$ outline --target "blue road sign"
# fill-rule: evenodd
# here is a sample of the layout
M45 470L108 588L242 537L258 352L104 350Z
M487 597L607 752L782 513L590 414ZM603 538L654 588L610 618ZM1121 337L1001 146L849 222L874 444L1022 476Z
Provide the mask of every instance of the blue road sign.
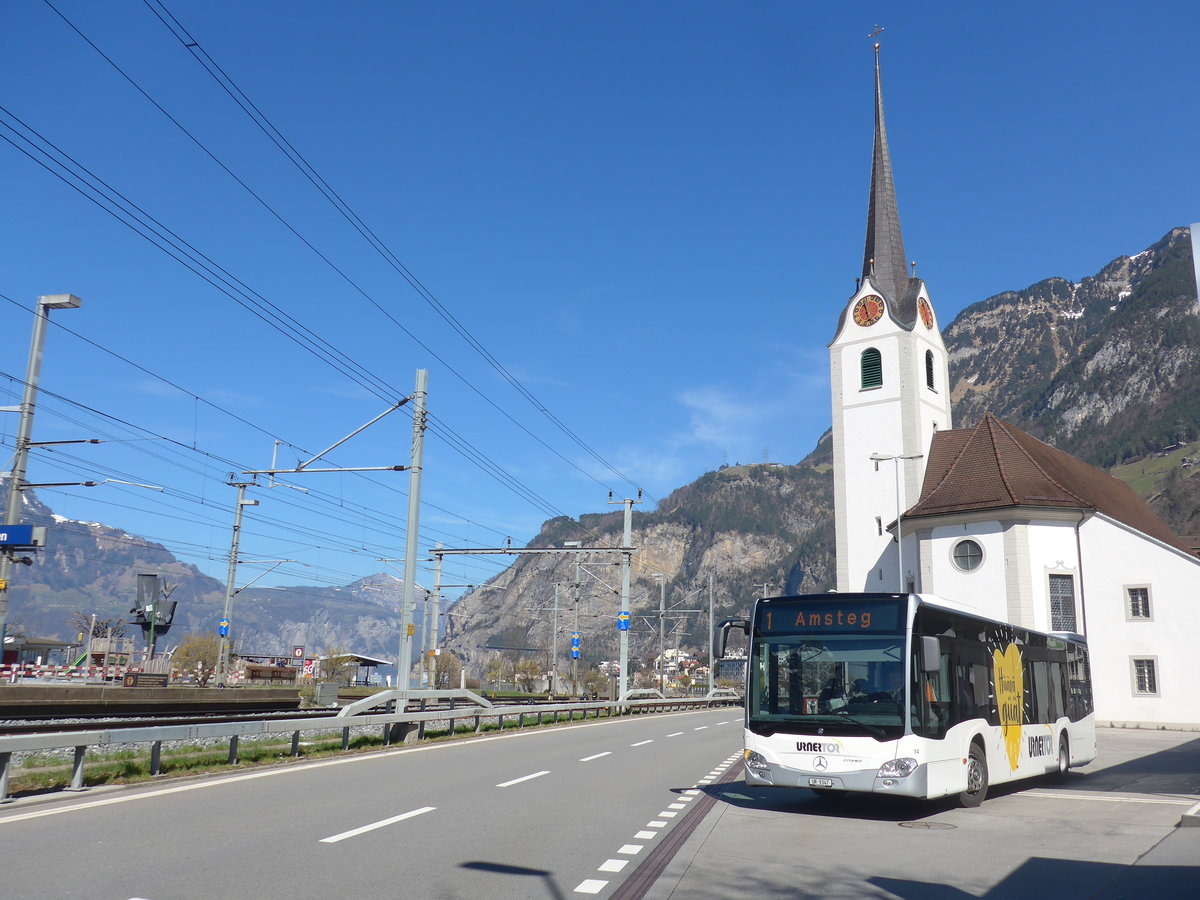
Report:
M33 526L26 524L0 525L0 545L26 547L33 545Z
M617 625L619 631L629 631L630 615L629 611L620 611L617 616Z
M221 636L227 636L229 632L229 628L230 622L226 619L219 620L218 629L218 634Z
M571 647L577 649L581 646L581 634L577 632L573 632L571 638Z
M574 660L580 658L580 652L578 648L573 648L571 652L571 656Z

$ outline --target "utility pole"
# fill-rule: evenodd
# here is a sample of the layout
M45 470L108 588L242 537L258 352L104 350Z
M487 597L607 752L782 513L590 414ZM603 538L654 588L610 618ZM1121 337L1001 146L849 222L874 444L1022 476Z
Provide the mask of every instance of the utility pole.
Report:
M25 475L46 331L50 309L78 308L83 301L73 294L40 295L37 301L22 402L18 409L19 417L12 467L8 474L8 493L5 517L0 526L20 524ZM0 658L2 658L7 626L8 582L11 576L15 547L0 547Z
M575 563L575 576L573 584L574 602L574 633L579 634L579 614L580 592L581 585L580 578L580 564L577 556ZM572 691L575 696L579 696L578 683L578 655L573 653L572 662Z
M229 621L232 599L235 593L235 588L243 507L258 505L259 501L255 499L247 500L245 496L245 489L254 482L231 482L229 485L237 487L237 496L230 552L223 612L220 629L220 643L216 677L218 686L223 687L227 685L229 657Z
M660 691L665 697L665 671L664 648L664 630L666 606L665 601L665 593L666 573L657 573L660 581L659 630L659 649L658 660Z
M559 594L560 582L554 582L554 603L552 625L552 653L550 669L550 692L553 696L557 679L557 663L558 659L557 652L558 626L559 600Z
M410 474L403 595L400 626L399 653L397 663L397 687L411 688L411 643L414 631L413 617L418 549L420 496L423 449L423 436L426 425L427 370L417 370L415 390L413 396L413 427Z
M708 688L711 694L715 686L715 677L714 668L715 664L714 653L714 610L713 587L713 577L710 571L708 579L709 609L709 632L708 636L709 666Z
M431 597L433 604L432 616L427 605L427 619L425 632L428 636L425 647L428 674L427 685L429 689L436 689L437 665L437 648L439 640L440 606L441 581L442 577L442 556L438 554L435 558L435 571L433 591ZM436 545L437 549L441 549L443 545L440 541Z
M632 544L632 506L641 502L642 492L639 488L637 500L627 498L619 502L624 505L624 520L622 554L622 577L619 616L624 616L624 629L619 624L620 644L619 658L620 672L618 686L618 700L623 702L627 694L629 642L627 629L629 612ZM614 504L619 501L614 501L610 491L609 504Z

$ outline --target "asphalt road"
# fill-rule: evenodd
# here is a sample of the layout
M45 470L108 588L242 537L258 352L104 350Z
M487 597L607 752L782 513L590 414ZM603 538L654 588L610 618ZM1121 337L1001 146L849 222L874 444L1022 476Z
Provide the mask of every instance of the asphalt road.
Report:
M222 900L278 898L553 898L611 895L725 770L741 756L741 711L734 708L588 722L494 736L133 788L95 791L0 807L0 897L27 900L81 898L92 900Z

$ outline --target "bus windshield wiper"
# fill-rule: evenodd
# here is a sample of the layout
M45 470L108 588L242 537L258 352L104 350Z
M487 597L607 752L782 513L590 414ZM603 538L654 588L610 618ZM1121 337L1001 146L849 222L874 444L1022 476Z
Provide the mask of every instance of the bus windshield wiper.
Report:
M875 725L866 722L846 712L844 708L832 711L832 714L841 717L854 724L858 725L870 733L880 738L887 738L887 732L883 729Z

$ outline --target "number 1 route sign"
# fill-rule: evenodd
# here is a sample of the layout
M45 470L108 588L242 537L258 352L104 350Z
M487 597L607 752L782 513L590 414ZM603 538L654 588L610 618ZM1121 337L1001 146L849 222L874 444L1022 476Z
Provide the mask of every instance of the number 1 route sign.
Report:
M617 626L619 631L629 631L630 615L629 611L620 611L617 616Z

